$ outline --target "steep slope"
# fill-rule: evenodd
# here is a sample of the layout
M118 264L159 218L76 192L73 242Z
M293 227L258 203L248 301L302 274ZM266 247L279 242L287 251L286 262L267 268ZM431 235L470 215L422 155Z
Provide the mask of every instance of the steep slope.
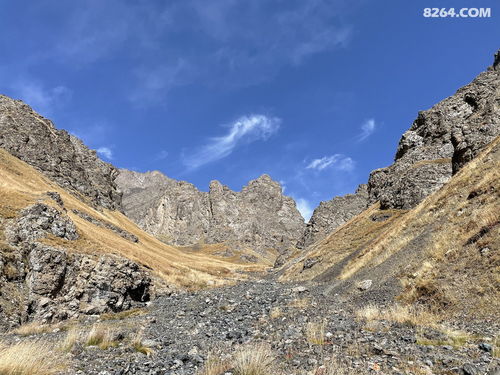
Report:
M292 199L283 195L281 186L266 175L252 181L239 192L235 192L217 181L211 181L208 192L201 192L193 185L186 182L173 180L157 172L140 173L122 170L116 181L123 194L123 206L126 214L130 217L143 229L170 244L181 246L224 243L236 249L252 249L271 259L294 245L303 232L304 222Z
M120 310L148 300L158 286L166 285L193 288L227 283L246 276L241 271L257 271L264 268L226 261L223 257L211 256L201 249L197 252L187 253L167 245L140 229L120 212L89 206L29 165L0 149L0 313L4 315L3 321L14 325L25 320L35 318L49 321L72 317L81 313L90 314Z
M113 209L120 209L121 196L116 189L114 181L118 173L117 169L101 160L96 156L96 152L88 149L80 140L63 130L56 129L51 121L38 114L22 101L16 100L0 95L0 147L31 165L64 188L74 193L98 207Z
M302 248L306 248L312 244L324 238L335 229L366 209L368 202L367 184L361 184L354 194L348 194L344 196L335 197L331 200L323 202L315 209L307 225L302 237L298 242L297 247Z
M381 211L375 205L342 226L324 240L312 246L311 251L288 267L282 276L282 280L313 280L328 283L327 293L352 293L360 298L384 298L397 296L406 301L424 303L430 307L471 316L500 318L500 281L498 277L500 269L500 137L496 138L479 156L468 163L443 187L423 201L412 210L405 213L401 210ZM367 279L372 280L373 284L367 294L357 291L356 283ZM387 212L391 213L384 224L377 222L376 217ZM346 250L344 240L351 246Z
M427 111L421 111L409 130L403 134L398 146L394 164L386 168L378 169L371 173L368 183L369 198L371 203L380 201L382 208L397 208L408 209L414 207L427 196L441 187L466 163L474 158L482 148L500 134L500 64L496 53L493 65L486 71L480 74L469 84L461 88L452 96L443 100Z

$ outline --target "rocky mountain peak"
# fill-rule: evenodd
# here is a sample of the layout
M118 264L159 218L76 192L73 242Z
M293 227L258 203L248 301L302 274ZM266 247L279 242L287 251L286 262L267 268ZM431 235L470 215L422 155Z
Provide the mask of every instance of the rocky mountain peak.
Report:
M121 196L116 187L114 180L118 174L117 168L99 159L95 151L88 148L78 139L65 131L56 129L52 122L35 112L31 107L19 100L15 100L0 94L0 147L39 170L62 187L86 199L96 206L112 209L121 209Z
M293 246L302 234L304 226L303 218L297 209L294 200L283 195L280 184L267 175L263 175L244 186L240 192L236 192L216 180L211 181L208 192L199 191L195 186L188 183L165 178L154 181L151 175L133 179L137 172L123 171L116 180L124 195L123 201L126 214L145 230L175 245L184 246L194 245L200 242L209 243L231 243L235 248L242 247L251 248L265 254L271 249L281 251ZM135 181L139 180L144 181L140 187Z

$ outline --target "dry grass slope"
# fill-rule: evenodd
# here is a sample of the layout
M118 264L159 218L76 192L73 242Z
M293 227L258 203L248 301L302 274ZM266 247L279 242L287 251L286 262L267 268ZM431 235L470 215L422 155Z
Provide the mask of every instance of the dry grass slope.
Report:
M30 166L0 149L0 215L0 249L3 253L9 250L4 238L2 223L4 219L14 218L21 209L36 202L41 202L58 207L45 193L49 191L58 192L64 201L68 214L77 226L80 237L77 241L67 241L50 237L44 241L49 244L63 247L71 251L96 255L103 254L114 254L128 258L153 270L157 275L172 284L184 287L202 287L227 283L231 280L245 278L239 271L262 271L266 266L262 265L235 263L212 255L208 252L186 252L166 244L143 231L120 212L107 210L99 211L86 204L84 200L71 195ZM123 238L112 231L95 225L74 214L73 209L83 212L99 220L110 223L131 233L138 237L139 243L134 243Z
M423 304L436 310L445 309L449 313L457 313L500 319L500 136L486 147L480 155L470 162L441 189L427 198L411 211L405 213L389 210L391 217L384 221L374 221L369 219L387 212L378 210L377 206L373 206L339 228L324 240L314 244L309 252L286 270L282 279L309 280L314 279L319 280L326 275L337 280L350 280L358 278L360 274L379 283L394 278L401 280L404 291L399 298L402 302ZM320 259L312 268L304 268L306 259Z

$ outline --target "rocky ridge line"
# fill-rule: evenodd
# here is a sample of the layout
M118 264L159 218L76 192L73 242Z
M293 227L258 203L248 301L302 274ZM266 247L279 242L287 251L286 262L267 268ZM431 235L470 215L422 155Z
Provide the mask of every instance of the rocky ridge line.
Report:
M13 155L31 165L65 189L76 194L87 198L94 206L112 209L121 209L121 195L117 190L114 181L118 173L117 169L110 164L104 162L97 157L96 152L87 148L80 140L63 130L56 129L52 122L38 114L29 106L21 101L12 99L0 94L0 146Z
M138 173L122 169L116 181L123 194L123 205L125 213L144 230L172 244L179 246L188 246L200 243L220 243L225 242L239 248L251 248L263 254L272 249L282 252L293 246L301 235L305 224L292 198L283 195L281 186L266 174L252 181L239 192L235 192L217 181L211 181L208 192L201 192L193 184L168 178L159 172Z

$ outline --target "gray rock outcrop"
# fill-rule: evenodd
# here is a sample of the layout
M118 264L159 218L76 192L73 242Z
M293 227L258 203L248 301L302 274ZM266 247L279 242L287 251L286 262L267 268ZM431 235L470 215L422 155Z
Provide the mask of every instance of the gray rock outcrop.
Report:
M123 207L126 214L145 230L169 243L180 246L187 246L201 243L231 243L234 247L251 248L263 253L272 248L281 252L295 244L302 234L305 224L292 198L283 195L281 186L266 174L252 181L239 192L235 192L217 181L211 181L208 192L201 192L193 185L186 182L173 180L157 172L138 173L122 169L116 181L123 194Z
M72 192L89 199L93 205L111 209L120 209L121 196L117 190L114 180L118 173L115 167L99 159L94 151L87 148L80 140L63 130L56 129L51 121L39 115L23 102L0 95L0 146L13 155L36 168L62 187Z
M106 254L86 254L66 250L77 247L75 241L79 239L75 224L66 214L53 207L41 203L37 203L22 210L16 218L4 221L6 245L0 247L0 298L8 298L15 302L15 311L5 312L0 309L0 315L6 314L9 319L14 319L13 324L35 319L40 321L49 322L76 317L81 314L100 314L106 312L117 312L134 306L138 306L149 300L152 290L152 281L147 271L143 269L136 263L122 257ZM67 246L50 246L40 242L50 234L67 241Z
M409 130L403 134L398 146L394 164L386 168L377 169L370 174L368 189L370 202L380 201L382 208L395 208L408 209L413 207L426 197L441 187L466 163L476 156L482 148L500 134L500 83L499 52L497 52L493 66L479 75L469 84L461 88L452 96L443 100L430 109L420 112Z
M367 184L361 184L357 189L355 193L342 196L335 197L331 200L321 202L319 206L315 209L305 229L304 234L297 244L297 248L306 248L313 243L324 238L338 227L345 223L366 209L368 202Z

